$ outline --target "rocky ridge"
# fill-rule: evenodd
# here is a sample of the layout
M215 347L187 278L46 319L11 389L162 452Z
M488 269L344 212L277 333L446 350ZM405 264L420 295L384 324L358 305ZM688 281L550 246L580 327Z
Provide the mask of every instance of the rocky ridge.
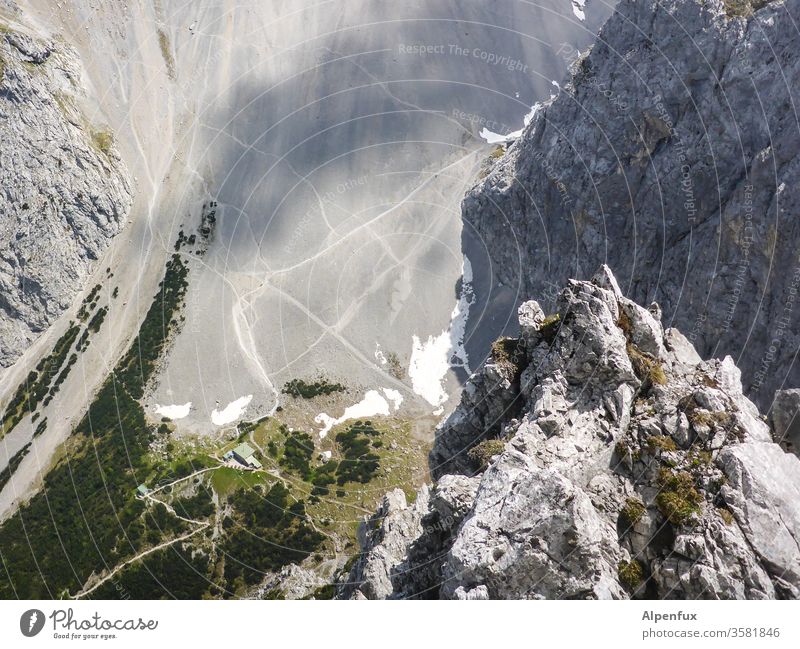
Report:
M746 377L746 391L766 410L777 388L800 386L800 366L793 362L800 335L790 324L797 320L800 271L795 245L800 235L798 196L795 179L800 169L800 127L793 108L800 99L800 58L795 24L800 15L799 0L772 1L694 0L621 0L590 50L581 52L566 42L559 51L571 63L572 75L553 99L539 107L523 134L463 201L463 216L490 252L500 280L551 308L562 283L569 277L586 277L603 262L612 267L629 297L645 304L657 299L664 310L665 322L680 328L704 356L734 355Z
M663 328L658 304L645 308L626 298L606 265L589 281L569 281L556 300L557 315L547 317L536 301L520 306L520 338L497 341L488 364L470 379L458 409L440 425L430 459L436 482L409 504L400 490L388 494L380 510L362 526L363 554L338 592L341 598L687 598L800 598L800 459L781 450L755 405L742 394L741 374L730 357L705 362L677 329Z
M104 126L88 123L81 106L85 96L77 54L62 41L47 42L0 23L0 188L0 324L0 366L9 366L71 303L112 239L124 227L131 204L131 180L117 152L112 135Z

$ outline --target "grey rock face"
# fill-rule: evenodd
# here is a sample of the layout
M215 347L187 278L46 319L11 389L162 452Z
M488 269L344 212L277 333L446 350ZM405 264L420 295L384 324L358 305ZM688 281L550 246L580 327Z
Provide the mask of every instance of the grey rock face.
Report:
M382 557L381 570L358 570L352 576L361 592L376 596L472 599L501 598L800 598L800 459L781 450L754 404L743 395L741 375L731 359L702 361L686 338L674 329L663 330L655 305L646 309L622 296L608 268L602 268L590 283L570 280L556 300L559 318L541 318L533 303L520 308L520 339L503 343L504 354L472 378L460 406L439 431L432 457L455 473L440 476L429 498L425 490L410 513L401 507L385 516L414 522L388 526L386 534L368 538L366 557ZM507 381L505 398L498 391L477 391L499 367L519 380ZM495 438L503 442L483 466L468 450ZM515 402L513 413L494 406ZM448 462L444 453L451 452L463 460ZM471 418L467 408L475 408L480 414Z
M771 412L776 441L785 445L797 454L800 454L800 389L776 390Z
M396 489L386 495L379 509L373 517L363 523L359 531L359 539L364 552L351 571L351 578L340 590L339 596L354 599L388 599L400 591L395 585L396 573L404 571L402 567L409 545L422 534L422 518L427 512L429 504L429 494L427 489L420 490L413 505L409 505L402 490Z
M767 3L751 17L729 17L721 0L622 0L589 52L581 54L565 43L561 52L572 61L573 76L555 98L540 108L518 141L463 201L463 216L491 252L500 280L552 309L557 290L568 277L585 277L602 262L611 265L627 295L640 303L660 302L664 322L680 329L704 357L732 354L745 373L747 394L766 408L776 387L800 385L800 366L791 364L800 336L790 324L798 319L800 270L795 249L800 235L797 175L800 164L800 129L792 108L800 98L800 49L794 23L800 16L799 0Z
M25 34L11 30L0 32L0 228L0 366L11 365L37 335L46 329L69 305L113 237L123 228L131 202L131 187L127 172L114 148L112 136L102 126L89 124L78 107L82 96L81 75L76 56L62 43L46 43Z

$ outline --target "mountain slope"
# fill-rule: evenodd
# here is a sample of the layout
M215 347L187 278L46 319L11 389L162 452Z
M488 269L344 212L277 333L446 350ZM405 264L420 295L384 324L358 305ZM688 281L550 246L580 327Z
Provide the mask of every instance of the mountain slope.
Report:
M800 370L793 361L800 339L792 324L797 317L800 269L795 248L800 232L795 178L800 164L800 125L797 114L800 62L795 24L800 12L798 1L737 3L720 0L622 0L587 54L565 45L561 52L572 61L573 76L555 100L540 108L525 131L485 181L472 190L463 203L463 216L488 248L501 281L551 305L562 281L591 273L601 262L610 264L628 295L644 303L657 299L664 310L664 322L681 328L702 355L732 354L744 372L747 390L759 404L768 405L776 388L800 383Z
M114 236L123 228L132 202L130 177L115 148L113 136L103 124L91 124L80 108L85 99L82 81L83 73L76 53L63 42L46 42L3 24L0 16L0 165L0 300L0 367L9 365L68 308Z

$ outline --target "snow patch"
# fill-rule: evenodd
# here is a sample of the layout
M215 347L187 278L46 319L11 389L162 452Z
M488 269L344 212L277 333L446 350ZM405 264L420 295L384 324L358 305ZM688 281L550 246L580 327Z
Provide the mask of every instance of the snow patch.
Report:
M184 418L189 414L192 405L192 401L182 405L156 405L155 412L159 415L167 418L171 420L176 420Z
M472 266L465 256L462 269L462 282L460 296L451 314L451 320L448 328L436 336L430 335L425 342L416 335L412 336L412 351L408 374L412 381L412 389L438 410L449 398L444 386L448 370L453 367L462 367L469 373L469 362L467 353L464 347L464 340L470 307L474 301Z
M219 411L216 409L212 410L211 419L212 423L218 426L222 426L235 421L240 418L251 401L254 395L246 395L228 404L223 410Z
M586 16L585 15L586 0L571 0L572 10L573 14L581 21L585 21Z
M392 404L394 411L397 411L400 407L403 401L403 396L399 391L391 389L383 388L383 392L386 397Z
M523 119L523 128L505 135L498 134L484 127L479 134L488 144L498 144L507 143L517 139L521 136L524 130L530 123L544 104L541 102L537 102L532 106L530 110ZM551 94L550 99L552 100L556 95Z
M385 355L382 350L380 343L376 343L376 349L374 353L375 358L382 366L386 365L388 361Z
M377 415L389 416L390 412L390 400L394 411L398 410L403 400L402 394L395 390L382 388L385 397L377 390L370 390L366 392L363 399L359 402L346 408L342 416L338 418L332 417L326 413L321 413L315 417L314 421L324 426L319 432L320 439L324 439L333 427L348 420L364 418Z

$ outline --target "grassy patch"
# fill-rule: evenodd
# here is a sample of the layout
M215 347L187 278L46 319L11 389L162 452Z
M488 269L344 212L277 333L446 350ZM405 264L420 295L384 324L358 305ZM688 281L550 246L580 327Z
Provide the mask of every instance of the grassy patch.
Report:
M548 316L544 319L539 328L539 332L543 339L549 344L553 343L557 335L561 325L561 315L557 313Z
M734 517L731 511L724 507L718 507L717 512L724 521L726 525L732 525L734 521Z
M618 574L620 582L626 587L631 590L636 590L642 583L644 576L644 571L642 566L636 559L629 561L621 561L618 565Z
M742 17L747 18L751 17L755 12L768 4L770 0L723 0L723 4L725 9L726 15L730 18Z
M93 146L107 157L109 157L111 153L114 141L113 136L110 131L106 130L101 131L93 131L91 135Z
M634 370L639 379L651 385L665 385L667 382L667 377L660 362L649 354L641 351L637 346L630 342L627 342L626 349Z
M496 439L488 439L482 441L468 451L468 457L480 466L481 470L485 469L493 457L502 453L505 448L505 444L502 440Z
M634 525L641 520L645 513L646 509L642 501L637 498L628 498L620 512L620 515L629 527Z
M663 435L661 436L657 435L648 438L647 443L649 450L653 453L658 451L667 452L672 452L677 451L677 446L674 440L669 436Z
M693 514L700 514L703 498L696 488L694 478L688 473L683 471L675 472L668 469L661 469L659 476L659 483L660 491L656 498L656 502L661 512L671 524L678 526L685 524Z

